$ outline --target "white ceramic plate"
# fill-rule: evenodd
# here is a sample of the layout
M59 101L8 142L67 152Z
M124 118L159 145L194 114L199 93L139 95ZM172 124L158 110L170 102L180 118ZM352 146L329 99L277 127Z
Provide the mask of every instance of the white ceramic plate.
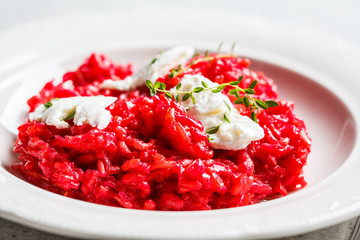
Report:
M224 15L213 13L218 18L208 18L209 14L189 13L186 17L171 13L153 11L108 15L84 15L53 19L21 26L0 33L0 111L4 125L0 127L0 216L38 229L69 236L95 238L233 238L239 239L280 237L311 231L343 221L360 214L360 189L357 185L360 181L360 149L357 130L360 118L357 105L360 101L360 71L358 67L359 48L340 39L306 30L290 28L285 25L247 16ZM304 173L309 184L306 188L282 198L255 205L223 210L186 212L163 212L122 209L98 205L71 199L42 190L20 179L10 169L10 164L17 160L11 151L15 136L5 128L12 129L17 125L24 105L16 106L37 88L37 83L45 82L66 71L76 68L91 51L104 52L118 62L133 62L138 66L159 50L179 44L194 44L199 50L209 49L214 50L221 41L225 42L223 49L229 48L233 41L239 42L236 53L253 59L252 69L262 70L277 82L281 98L292 99L296 104L296 110L306 123L313 141L312 150ZM24 93L15 98L11 98L21 84L27 84ZM217 19L226 19L226 29L223 22Z

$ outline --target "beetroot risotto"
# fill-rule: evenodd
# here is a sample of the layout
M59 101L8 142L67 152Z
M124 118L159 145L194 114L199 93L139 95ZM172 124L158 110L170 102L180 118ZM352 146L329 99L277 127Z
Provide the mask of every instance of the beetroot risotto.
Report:
M207 210L234 207L253 204L285 195L306 185L303 175L303 168L310 150L311 141L303 121L295 114L293 102L278 99L276 85L263 72L249 70L250 59L237 57L232 54L195 54L192 46L181 46L161 52L135 73L131 65L118 65L102 54L93 54L75 71L65 73L60 83L48 82L39 93L27 101L30 108L27 122L18 128L19 132L14 148L20 162L13 165L13 169L19 172L31 183L49 191L69 197L94 203L127 208L153 210Z

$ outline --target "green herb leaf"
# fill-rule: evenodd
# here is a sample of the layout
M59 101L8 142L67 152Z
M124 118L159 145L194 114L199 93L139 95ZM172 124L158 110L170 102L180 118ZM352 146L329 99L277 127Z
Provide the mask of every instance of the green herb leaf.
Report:
M243 98L240 98L236 100L235 99L234 104L243 104L244 102Z
M249 108L250 104L248 97L244 96L246 97L243 98L244 104L246 107L247 108Z
M210 91L213 93L218 93L222 91L218 89L214 89Z
M221 91L227 86L223 84L220 85L216 88Z
M235 95L239 100L240 96L239 91L236 87L235 91Z
M191 94L187 93L182 97L182 101L187 101L185 100L189 99L190 95Z
M176 73L176 70L174 69L172 69L168 76L170 78L171 78L175 77Z
M209 128L205 131L207 134L216 134L214 133L218 132L219 129L221 125L220 123L218 126L214 126Z
M193 92L198 93L204 90L204 88L202 87L197 87L193 89Z
M155 89L159 89L161 85L161 83L157 81L156 83L155 81L154 87Z
M179 102L179 95L176 95L175 97L175 101L178 102Z
M145 82L147 87L151 90L153 88L153 84L150 80L146 80L146 82Z
M196 102L196 101L192 93L191 92L190 96L192 100L192 103L195 104Z
M225 101L223 101L227 108L228 108L229 112L231 112L231 108L229 104L224 100Z
M250 94L254 94L255 92L253 89L249 88L248 88L244 90L246 92L244 93Z
M228 93L228 94L233 95L237 94L236 93L236 89L234 88L235 89L231 89Z
M264 102L269 106L267 107L275 107L279 106L279 103L278 102L271 100L269 100L267 101Z
M76 113L76 108L75 108L72 110L71 111L63 120L64 121L70 120L74 118L74 116Z
M240 83L243 79L243 76L240 76L237 81Z
M165 90L166 89L166 85L164 83L160 82L160 90Z
M251 119L255 122L257 123L257 117L255 112L253 110L251 113Z
M237 81L232 81L228 83L231 84L229 85L235 86L239 84L239 82Z
M180 87L181 89L182 84L180 83L176 85L176 90L179 91Z
M229 123L230 123L230 121L228 117L226 116L226 112L223 116L225 121Z
M264 110L268 109L268 107L267 103L263 102L262 100L256 99L255 98L256 105L263 109L266 109Z
M172 94L168 92L165 92L165 96L171 99L172 99Z
M257 82L257 80L255 80L252 82L251 83L249 86L250 89L252 89L256 86Z
M153 64L159 59L155 58L151 61L151 64Z
M203 86L203 87L208 88L208 85L203 81L201 81L201 82Z
M52 103L51 100L47 102L44 104L45 109L47 109L51 107L52 106L54 105Z

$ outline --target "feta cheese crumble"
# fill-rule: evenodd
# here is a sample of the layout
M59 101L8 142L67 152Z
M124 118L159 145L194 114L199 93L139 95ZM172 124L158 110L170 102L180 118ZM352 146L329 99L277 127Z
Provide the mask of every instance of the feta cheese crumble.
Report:
M29 114L29 121L36 121L44 123L48 125L52 125L59 129L68 128L69 124L64 120L73 114L73 121L75 125L82 125L86 123L91 125L93 127L98 127L99 129L103 129L107 127L111 119L111 113L104 108L108 107L111 104L116 101L116 97L95 96L89 97L83 97L79 96L77 97L63 98L57 99L53 99L50 104L46 104L46 106L43 104L37 107L34 112Z
M211 142L212 146L216 149L237 150L244 149L253 141L262 139L264 136L264 132L260 125L246 116L240 115L239 111L235 108L227 96L221 93L213 93L210 91L204 91L194 94L196 104L192 103L191 99L180 102L183 107L189 110L185 113L189 116L201 122L205 129L216 126L221 125L218 131L210 136L213 140ZM178 92L185 92L190 91L196 87L202 87L201 81L203 81L210 87L215 87L219 85L202 76L198 75L185 75L181 81L181 86ZM224 113L230 121L230 124L224 120ZM230 108L230 111L226 105L225 101ZM176 91L174 87L171 91ZM180 93L180 100L182 97Z
M155 82L158 78L163 76L173 68L180 64L184 64L191 59L194 54L195 50L192 46L178 46L162 52L155 56L151 62L140 69L131 76L128 77L123 80L105 80L100 86L101 88L106 89L113 89L122 91L126 91L133 90L138 87L144 85L146 80L151 80L149 81Z

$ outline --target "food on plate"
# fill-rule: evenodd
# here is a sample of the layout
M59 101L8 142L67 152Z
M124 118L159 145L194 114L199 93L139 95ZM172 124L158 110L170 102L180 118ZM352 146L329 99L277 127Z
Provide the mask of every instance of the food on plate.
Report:
M230 54L219 53L198 55L192 46L179 46L159 53L135 73L131 64L125 65L114 64L106 55L93 54L75 71L65 73L61 82L57 84L53 81L48 82L39 93L28 100L29 114L26 123L20 126L14 150L18 155L19 162L12 167L32 184L61 195L94 203L127 208L151 210L208 210L248 205L286 195L305 186L306 182L303 175L303 169L310 151L311 141L304 123L294 112L294 104L290 101L278 99L276 84L262 72L249 69L250 60Z

